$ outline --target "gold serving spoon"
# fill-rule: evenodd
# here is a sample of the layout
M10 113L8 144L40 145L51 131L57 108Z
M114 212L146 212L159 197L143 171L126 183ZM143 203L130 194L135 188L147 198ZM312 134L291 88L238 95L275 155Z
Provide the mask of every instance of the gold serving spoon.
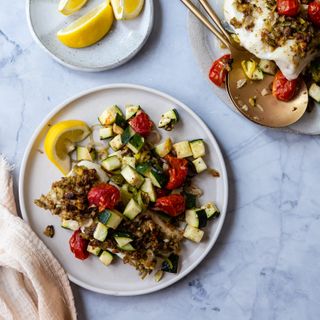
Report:
M245 117L258 124L270 127L286 127L296 122L302 117L306 110L308 103L308 91L305 82L301 79L299 89L294 98L288 102L278 100L271 94L271 87L273 82L274 76L265 74L263 80L250 80L245 77L241 64L242 60L258 60L255 56L243 48L239 48L227 31L224 29L220 20L210 5L207 0L198 0L215 24L214 26L203 13L189 0L179 0L230 50L233 61L232 69L229 73L226 80L226 88L230 98L234 105ZM239 88L244 79L246 79L245 84Z

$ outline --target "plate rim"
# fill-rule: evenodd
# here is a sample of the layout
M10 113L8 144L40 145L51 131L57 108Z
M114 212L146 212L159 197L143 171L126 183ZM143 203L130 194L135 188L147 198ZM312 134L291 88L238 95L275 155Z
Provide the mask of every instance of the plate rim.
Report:
M152 288L127 291L122 291L108 290L92 286L73 276L66 272L70 281L88 290L99 293L115 296L137 296L152 293L166 288L182 279L198 266L205 258L214 246L219 236L226 217L229 197L228 175L226 166L221 149L214 135L202 119L189 107L179 100L161 91L148 87L140 85L125 83L114 83L95 87L85 90L65 100L54 108L41 122L37 127L31 137L24 152L20 168L18 190L20 210L23 218L30 226L24 198L24 191L26 167L34 144L38 136L50 120L53 117L74 101L93 93L105 90L120 89L135 89L157 95L168 100L181 107L185 111L189 113L199 124L209 137L210 141L214 146L217 153L216 155L221 165L221 173L223 177L223 188L224 195L223 206L220 211L221 213L218 222L217 229L207 246L198 259L182 272L178 273L177 276L164 283Z
M112 64L100 67L88 67L75 65L67 62L57 56L51 51L46 47L37 35L34 29L32 22L30 8L30 4L32 0L26 0L25 11L26 9L27 23L32 37L42 50L48 54L55 61L64 66L68 68L76 71L91 72L100 72L110 70L118 67L126 63L137 55L137 54L143 47L146 43L150 35L154 25L154 0L150 0L150 22L147 29L147 32L143 40L136 49L131 52L124 59L118 60Z

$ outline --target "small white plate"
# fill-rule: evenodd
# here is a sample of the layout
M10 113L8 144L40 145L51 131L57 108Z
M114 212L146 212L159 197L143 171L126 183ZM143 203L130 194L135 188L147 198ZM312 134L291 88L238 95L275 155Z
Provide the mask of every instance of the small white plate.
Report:
M56 60L65 66L75 70L97 72L111 69L123 64L135 56L138 51L143 47L149 36L153 25L154 9L153 0L146 0L143 10L139 16L135 19L126 21L115 21L110 32L101 40L97 43L87 48L76 49L65 47L57 38L55 33L102 2L102 0L91 0L79 11L70 16L64 16L58 10L58 1L27 0L27 16L28 22L31 32L37 43Z
M19 199L23 217L56 257L69 275L70 280L83 287L96 292L113 295L138 295L157 291L174 283L186 275L198 265L210 251L216 241L222 227L225 218L228 198L228 183L225 163L219 147L211 132L199 117L181 102L165 94L158 91L139 86L123 84L117 84L97 88L80 94L64 102L53 111L42 123L34 134L26 150L22 163L19 182ZM200 199L202 204L208 201L215 201L221 211L220 219L208 224L205 230L205 238L199 245L186 240L183 245L179 274L166 274L159 283L155 282L152 274L142 281L139 277L137 271L129 265L124 265L120 260L106 268L94 255L83 261L76 259L70 251L68 241L71 235L71 231L61 228L59 218L34 205L33 200L48 191L52 183L60 178L61 174L40 150L43 150L43 141L48 129L48 125L65 119L78 119L86 121L90 125L97 123L97 117L108 105L117 104L123 108L127 103L140 104L155 122L160 118L161 114L173 107L177 109L181 117L181 121L171 133L161 130L162 137L170 136L174 141L189 140L197 138L204 138L208 149L206 160L209 166L218 170L221 174L221 178L214 178L209 174L203 173L194 182L204 190L204 194ZM48 225L54 225L56 231L55 236L51 239L43 235L43 230Z
M229 51L220 48L220 44L216 39L214 35L195 18L193 14L189 13L188 27L193 51L200 66L206 77L208 78L208 74L213 61ZM290 129L301 134L316 135L320 134L320 107L318 103L313 109L311 113L307 113L296 123L288 127ZM225 90L217 87L212 83L212 88L215 93L227 106L240 115L240 114L234 106ZM208 0L222 21L224 21L223 8L223 0L213 1L215 0Z

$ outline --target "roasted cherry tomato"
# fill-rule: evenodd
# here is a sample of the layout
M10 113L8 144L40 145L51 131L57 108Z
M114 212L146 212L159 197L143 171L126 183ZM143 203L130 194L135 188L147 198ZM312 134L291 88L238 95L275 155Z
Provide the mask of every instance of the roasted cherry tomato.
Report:
M181 214L185 211L185 199L182 195L178 194L174 194L159 198L156 201L154 209L161 211L173 217L175 217Z
M188 161L184 159L179 159L174 157L168 154L165 158L169 165L169 181L166 186L167 189L170 190L176 189L182 186L185 181L186 178L188 173Z
M228 72L231 71L231 65L232 61L231 56L230 54L226 54L217 60L213 62L209 74L209 79L215 84L220 87L224 84L226 77Z
M318 0L309 3L308 8L308 14L309 18L313 24L319 27L320 27L320 1Z
M89 254L87 251L88 240L83 239L80 234L80 230L78 230L74 232L69 241L70 248L71 252L73 252L76 258L83 260L87 258L88 258Z
M296 93L296 92L298 81L297 79L293 80L290 81L285 78L281 71L278 71L273 81L272 93L278 100L285 101L289 101L293 98Z
M88 200L90 205L94 205L98 208L100 212L106 209L113 209L119 200L120 198L120 191L115 186L105 183L101 183L91 188L88 194Z
M300 7L300 4L298 0L277 0L277 10L280 15L284 15L292 17L297 15L299 11Z
M147 114L143 112L139 112L133 119L129 121L130 126L134 129L133 130L142 136L145 137L149 135L151 131L153 126L153 122L152 122Z

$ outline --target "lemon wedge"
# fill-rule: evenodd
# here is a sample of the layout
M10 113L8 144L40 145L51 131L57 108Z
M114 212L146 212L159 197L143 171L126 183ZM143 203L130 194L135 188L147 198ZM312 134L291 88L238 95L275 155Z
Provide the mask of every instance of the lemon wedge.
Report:
M103 38L107 34L110 29L112 25L114 20L113 11L109 0L103 2L103 3L89 11L88 13L74 21L65 28L60 30L57 34L58 39L65 45L69 47L76 48L80 48L89 46L97 42Z
M85 139L91 132L90 128L88 126L85 122L78 120L68 120L66 121L62 121L50 127L50 128L45 138L44 145L44 149L47 156L52 163L65 175L70 171L71 163L71 159L69 153L74 150L75 143L79 142Z
M114 14L117 20L127 20L136 18L140 13L142 9L144 4L144 0L111 0L111 3L113 8Z
M87 0L60 0L58 7L59 12L60 12L65 15L69 15L79 10L86 4Z

